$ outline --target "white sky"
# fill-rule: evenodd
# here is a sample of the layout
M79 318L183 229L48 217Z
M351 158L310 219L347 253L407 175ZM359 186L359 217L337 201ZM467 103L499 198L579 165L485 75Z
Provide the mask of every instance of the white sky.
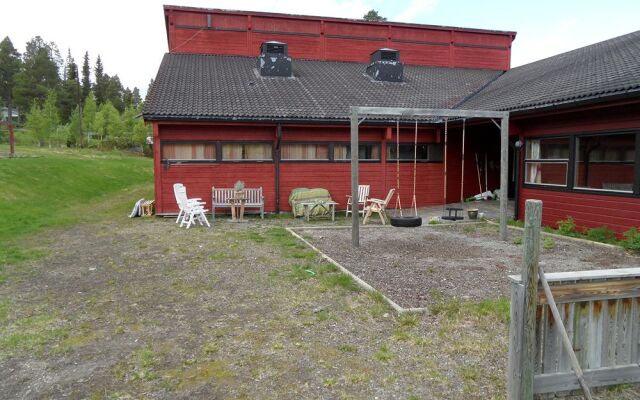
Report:
M518 35L513 45L512 67L640 29L640 0L611 0L607 2L588 0L540 0L536 1L492 0L393 0L332 0L309 2L302 0L227 0L213 1L191 0L137 0L84 1L62 0L49 1L19 0L0 0L0 40L8 35L20 52L24 51L25 43L36 35L57 44L64 59L69 47L77 63L81 64L84 51L89 50L92 69L98 53L102 59L106 73L110 75L118 74L124 86L138 87L145 95L150 78L154 78L163 55L167 50L162 4L277 12L353 18L360 18L372 7L392 21L516 31Z

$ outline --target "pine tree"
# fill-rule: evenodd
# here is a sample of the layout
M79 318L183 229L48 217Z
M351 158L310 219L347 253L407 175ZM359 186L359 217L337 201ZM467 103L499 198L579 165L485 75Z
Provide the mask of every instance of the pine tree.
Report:
M90 70L89 61L89 56L88 52L85 52L82 69L82 99L85 99L89 94L91 90Z
M114 75L113 78L106 74L104 74L104 80L106 84L106 88L105 92L106 96L106 101L110 102L121 114L124 111L125 107L123 100L123 94L124 90L118 75Z
M100 105L107 101L106 92L106 85L103 65L100 56L98 55L94 69L94 73L95 81L93 89L97 104Z
M0 104L4 103L8 107L7 121L11 123L9 129L10 157L13 157L15 153L14 131L12 126L13 122L12 118L13 110L13 93L15 85L15 78L22 65L19 52L14 47L9 37L6 37L0 44Z
M13 97L13 91L15 84L15 79L17 74L20 70L21 64L20 54L14 47L9 37L5 37L0 44L0 99L11 109Z
M126 87L123 92L122 98L125 108L125 109L133 107L133 94L129 87Z
M51 43L45 42L41 37L37 36L27 43L25 52L23 55L23 68L15 77L16 81L14 91L15 104L21 109L28 109L34 99L42 103L47 96L49 90L57 88L60 82L59 71L59 52L55 43Z
M136 87L134 87L132 94L132 105L137 108L142 102L142 98L141 98L139 89Z
M69 49L66 61L65 72L66 79L62 83L59 93L58 100L58 105L63 123L67 122L72 111L78 104L80 100L79 96L78 67L73 58Z
M367 21L378 22L382 22L387 21L387 18L381 16L375 9L370 9L363 17L363 19Z

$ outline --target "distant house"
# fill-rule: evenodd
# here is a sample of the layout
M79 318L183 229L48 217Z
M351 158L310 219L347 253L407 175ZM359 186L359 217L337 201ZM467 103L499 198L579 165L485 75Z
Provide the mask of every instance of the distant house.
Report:
M7 121L8 119L9 111L8 107L1 107L0 110L0 121ZM17 109L13 108L12 111L12 120L17 121L20 116L20 115Z
M511 46L515 32L263 13L164 6L168 48L145 104L143 117L153 125L156 203L159 214L177 213L171 185L176 182L185 183L191 196L209 199L211 186L230 187L240 178L249 187L263 186L267 211L289 210L287 199L293 187L326 187L340 203L350 191L349 106L370 106L510 110L510 196L518 199L520 217L525 198L544 199L544 223L551 224L570 215L582 226L608 225L619 232L640 224L640 153L635 149L640 140L640 31L510 70ZM400 194L411 202L415 129L418 133L416 199L419 206L443 204L444 131L441 123L407 120L368 119L360 125L360 181L371 185L371 196L381 197L396 184L396 160L400 159ZM490 120L465 120L464 197L499 187L499 131ZM448 124L447 170L447 201L459 201L462 175L462 120Z

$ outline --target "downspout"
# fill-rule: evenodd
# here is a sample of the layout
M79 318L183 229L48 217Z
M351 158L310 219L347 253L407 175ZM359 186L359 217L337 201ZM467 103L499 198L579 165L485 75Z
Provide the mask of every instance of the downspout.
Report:
M276 213L280 213L280 142L282 135L282 127L279 122L276 127L275 157L275 181L276 203Z
M515 142L514 147L515 169L514 174L515 172L515 182L514 195L515 199L514 208L514 219L518 221L519 213L519 190L521 181L520 172L520 156L522 145L521 137Z

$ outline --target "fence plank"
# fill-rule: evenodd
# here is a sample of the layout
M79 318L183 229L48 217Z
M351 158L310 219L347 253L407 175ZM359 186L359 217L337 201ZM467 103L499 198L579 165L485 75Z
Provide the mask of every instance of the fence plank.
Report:
M521 399L520 395L522 388L522 377L521 373L522 351L523 314L524 306L524 284L512 282L512 290L510 314L510 323L509 352L507 376L507 399Z
M640 297L633 300L633 316L632 320L637 322L633 326L632 340L631 355L631 362L640 364Z
M626 366L609 367L592 370L584 370L585 380L590 387L595 387L636 382L640 376L640 366L636 365L624 365ZM561 372L563 373L547 374L538 375L534 377L534 383L535 393L545 393L572 390L580 388L577 378L573 372Z

